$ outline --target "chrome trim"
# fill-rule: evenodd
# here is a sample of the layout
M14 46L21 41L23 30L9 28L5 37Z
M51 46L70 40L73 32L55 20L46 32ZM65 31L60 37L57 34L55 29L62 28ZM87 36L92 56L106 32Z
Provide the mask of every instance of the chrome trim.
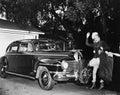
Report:
M48 71L51 73L62 73L62 70L61 72L55 71Z
M39 65L47 66L45 65L50 66L57 66L57 67L62 65L57 64L53 64L55 63L51 64L41 63Z
M9 55L37 55L50 56L64 56L65 57L69 55L59 54L47 54L49 53L45 54L38 54L40 53L36 54L38 53L34 53L22 52L25 54L19 54L19 52L14 53L16 54L6 54Z
M6 73L14 75L23 77L28 78L35 80L37 78L29 76L20 74L15 73L7 71L6 72Z

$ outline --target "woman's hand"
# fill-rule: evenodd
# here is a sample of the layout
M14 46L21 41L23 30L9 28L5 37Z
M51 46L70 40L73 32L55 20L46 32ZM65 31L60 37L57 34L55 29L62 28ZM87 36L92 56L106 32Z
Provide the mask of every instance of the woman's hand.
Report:
M105 51L105 52L108 56L113 57L114 54L111 52Z
M89 31L86 35L86 39L87 38L90 36L90 32Z
M103 50L103 47L100 47L101 50Z

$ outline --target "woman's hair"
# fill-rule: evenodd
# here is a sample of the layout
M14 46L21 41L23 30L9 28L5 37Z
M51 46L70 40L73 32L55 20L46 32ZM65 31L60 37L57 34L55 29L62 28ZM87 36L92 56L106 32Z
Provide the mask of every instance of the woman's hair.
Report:
M92 35L92 39L96 38L94 37L97 36L99 37L99 36L98 32L93 32Z

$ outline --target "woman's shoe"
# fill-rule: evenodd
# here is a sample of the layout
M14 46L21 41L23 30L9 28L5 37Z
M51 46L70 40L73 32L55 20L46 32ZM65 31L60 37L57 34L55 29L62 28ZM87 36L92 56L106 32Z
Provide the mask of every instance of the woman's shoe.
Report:
M96 86L95 82L93 82L91 87L90 88L90 89L94 89Z
M100 86L98 90L100 90L104 88L104 82L102 82L101 81Z

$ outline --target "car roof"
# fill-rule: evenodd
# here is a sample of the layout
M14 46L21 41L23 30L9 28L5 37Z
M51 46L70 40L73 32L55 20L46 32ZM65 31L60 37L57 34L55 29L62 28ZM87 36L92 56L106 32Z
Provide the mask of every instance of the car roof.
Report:
M34 42L32 43L39 42L56 42L54 40L46 39L21 39L23 40L18 40L11 43L17 43L26 42L24 43L30 42Z

